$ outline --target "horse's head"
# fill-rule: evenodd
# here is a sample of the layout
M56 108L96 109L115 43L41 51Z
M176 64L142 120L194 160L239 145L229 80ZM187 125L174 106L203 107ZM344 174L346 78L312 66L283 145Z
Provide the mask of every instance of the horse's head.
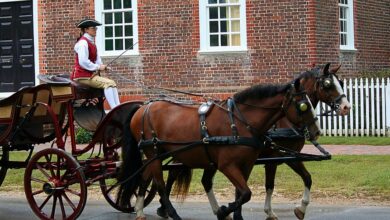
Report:
M291 87L284 100L282 108L284 111L286 118L297 127L305 129L307 136L309 140L316 140L321 134L321 130L320 125L312 104L308 96L305 91L300 89L300 80L296 79Z
M340 66L330 70L329 71L330 63L326 64L321 73L314 78L316 81L312 92L307 88L305 88L308 93L314 93L318 100L323 102L330 106L338 114L343 116L348 114L350 109L351 109L351 105L348 100L343 90L343 81L339 80L336 74Z

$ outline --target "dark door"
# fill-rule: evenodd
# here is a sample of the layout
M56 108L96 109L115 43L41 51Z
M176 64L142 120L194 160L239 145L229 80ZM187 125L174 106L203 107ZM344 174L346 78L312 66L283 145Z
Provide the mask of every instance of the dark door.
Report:
M34 50L33 27L33 18L32 1L9 2L0 3L0 92L14 92L22 87L35 85L34 60Z

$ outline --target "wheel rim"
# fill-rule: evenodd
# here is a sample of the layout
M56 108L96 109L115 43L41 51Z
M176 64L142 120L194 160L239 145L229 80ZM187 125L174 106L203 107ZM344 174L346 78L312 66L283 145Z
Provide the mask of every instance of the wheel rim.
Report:
M0 146L0 162L4 165L0 165L0 186L1 186L4 180L8 169L7 165L6 165L9 159L9 151L4 146Z
M117 181L115 177L114 176L109 178L100 180L100 187L103 195L107 202L114 208L119 211L128 213L130 212L134 212L134 208L133 204L135 204L136 198L136 196L131 196L130 200L127 205L128 206L123 206L119 204L118 198L119 184L118 186L116 185ZM145 207L151 203L154 198L156 194L157 190L156 186L153 184L149 184L149 186L147 190L145 195L144 206Z
M30 206L35 214L41 219L76 219L82 212L86 202L87 192L85 177L76 160L69 154L62 150L52 148L43 150L35 154L31 159L26 168L24 180L25 189L25 193Z

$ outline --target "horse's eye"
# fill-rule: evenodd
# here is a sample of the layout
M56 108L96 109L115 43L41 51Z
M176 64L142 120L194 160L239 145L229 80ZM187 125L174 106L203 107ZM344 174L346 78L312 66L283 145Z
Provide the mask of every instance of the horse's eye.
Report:
M305 102L303 102L299 104L299 108L301 112L304 112L308 110L308 104Z
M325 88L330 88L332 84L332 80L328 78L324 80L323 84Z

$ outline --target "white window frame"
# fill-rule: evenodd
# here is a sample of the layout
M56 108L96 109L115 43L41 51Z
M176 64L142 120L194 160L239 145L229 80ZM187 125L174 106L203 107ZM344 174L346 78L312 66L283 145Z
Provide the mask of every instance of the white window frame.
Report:
M138 38L138 9L137 0L131 0L131 2L133 9L133 41L134 47L133 49L129 49L124 55L139 55ZM104 32L104 28L99 28L100 26L99 25L97 32L96 41L96 45L98 50L101 57L108 56L117 56L123 53L127 48L122 49L124 50L109 51L105 51L104 44L105 46ZM104 9L103 0L98 0L100 1L95 1L95 19L103 24L103 11Z
M208 0L199 0L199 16L200 44L200 48L199 53L228 52L243 52L247 51L247 44L246 13L246 5L245 0L239 0L240 10L240 46L233 46L211 47L210 45L209 19ZM220 7L224 5L219 4ZM230 6L232 4L225 4Z
M339 27L339 35L340 49L343 50L357 50L355 49L354 32L354 21L353 4L353 0L348 0L348 2L347 4L343 4L339 3L338 6L339 14L340 12L340 8L342 7L346 8L346 19L347 29L345 33L346 33L347 43L346 45L341 45L340 35L341 31L341 27ZM340 13L339 15L339 26L340 24Z

